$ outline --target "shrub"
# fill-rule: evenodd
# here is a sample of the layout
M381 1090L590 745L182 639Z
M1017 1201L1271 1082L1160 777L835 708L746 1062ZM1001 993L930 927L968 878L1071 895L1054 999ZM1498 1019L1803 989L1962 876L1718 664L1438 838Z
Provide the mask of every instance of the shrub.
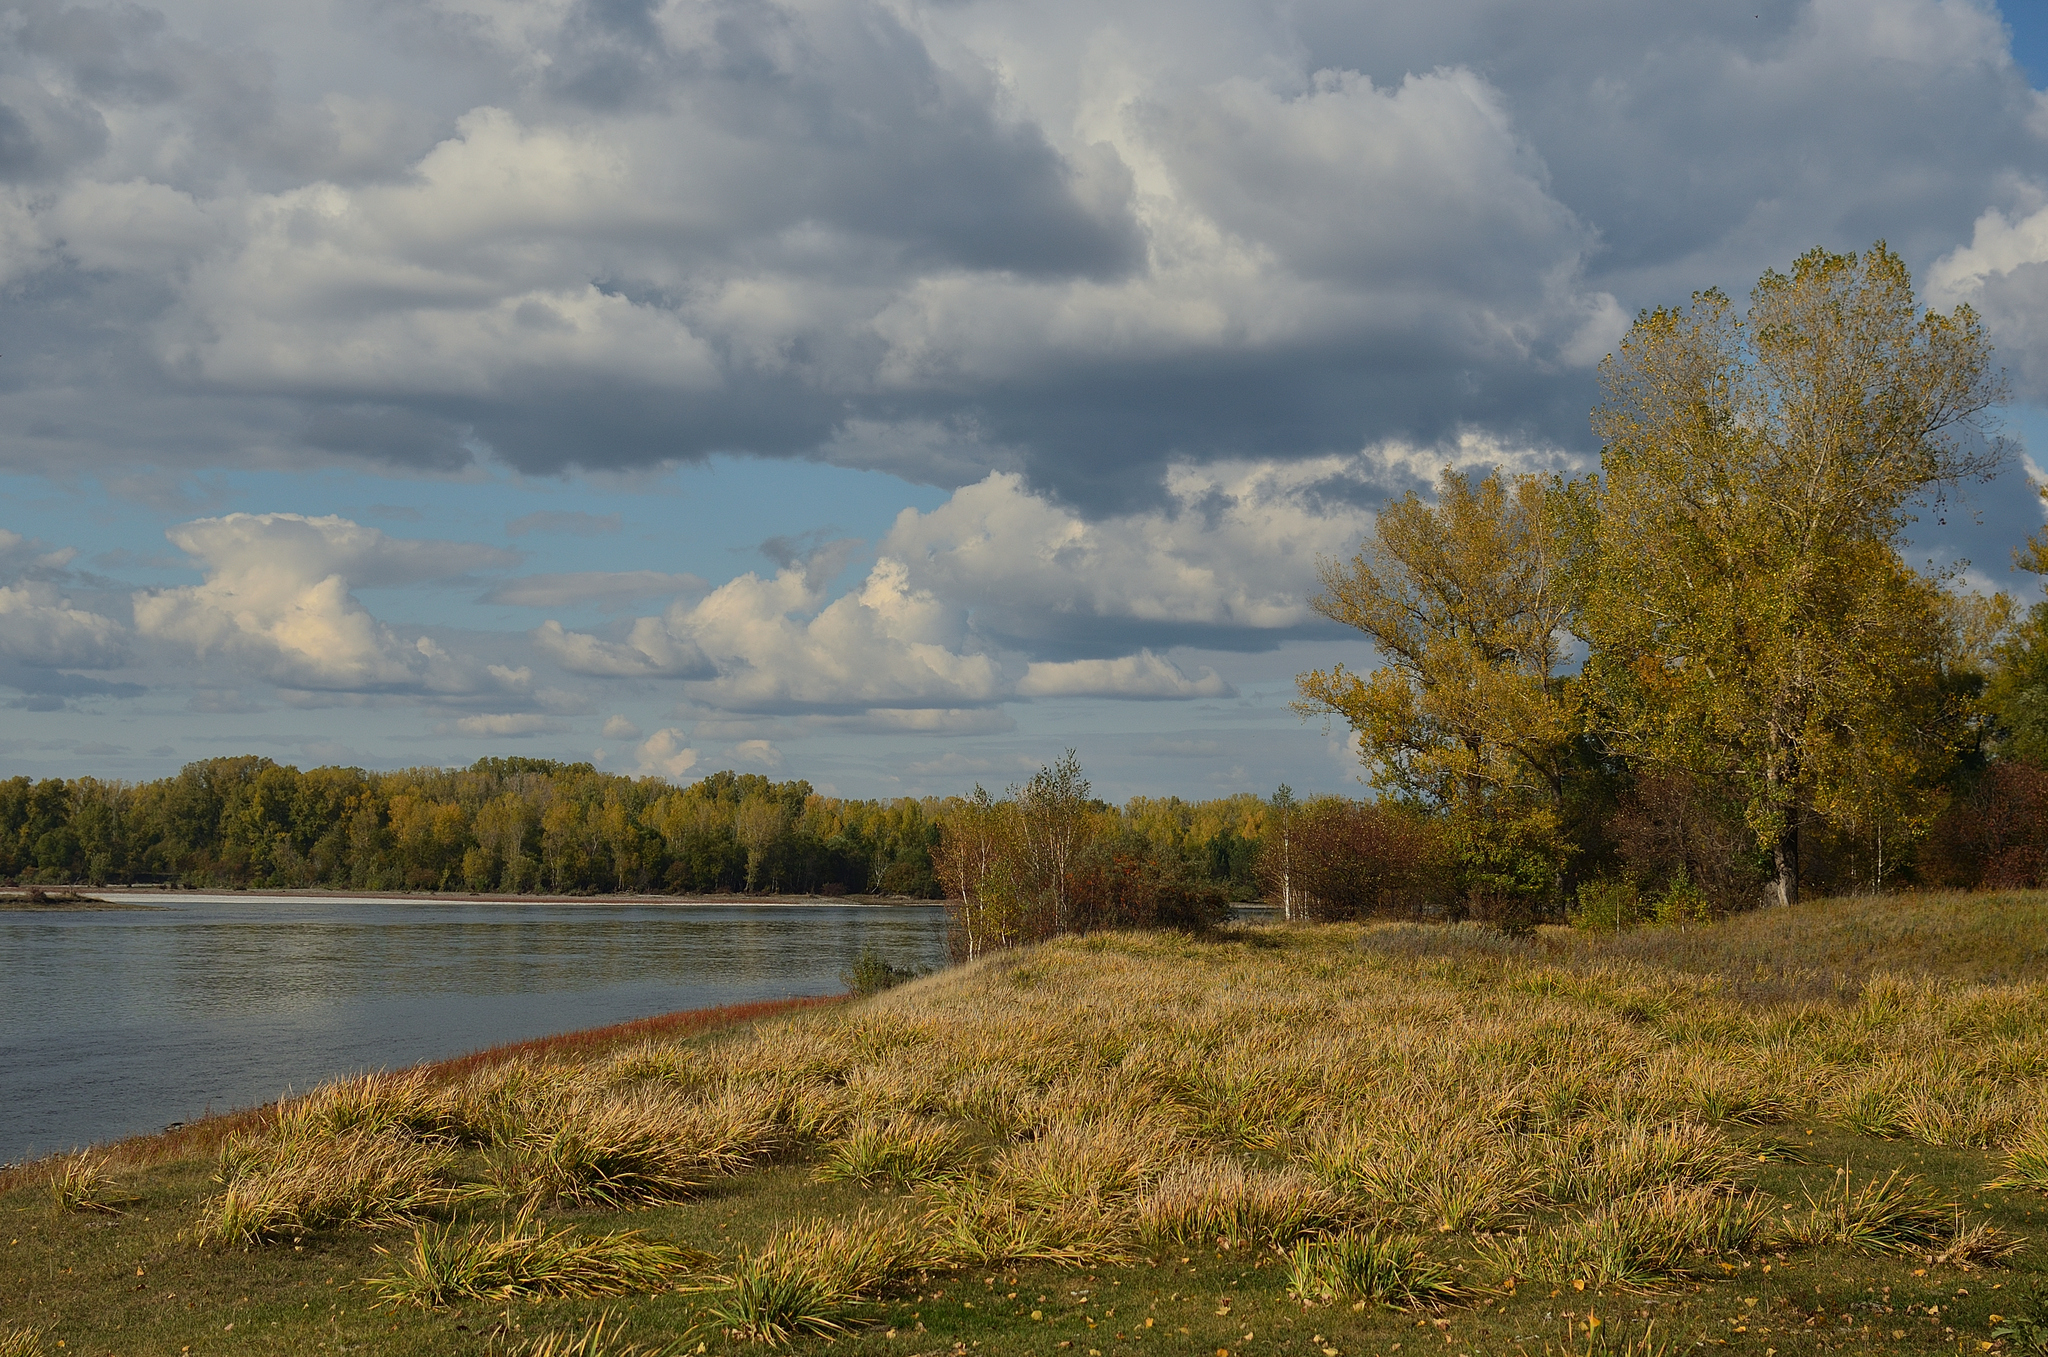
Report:
M1654 910L1643 903L1633 880L1626 878L1593 880L1581 884L1577 893L1576 907L1569 916L1574 927L1594 931L1617 932L1645 923L1654 917Z
M922 968L897 967L890 963L875 946L869 944L864 946L851 967L839 975L849 992L857 997L868 997L927 974Z
M1384 802L1364 802L1332 797L1311 801L1295 817L1292 830L1291 881L1300 917L1315 920L1352 919L1375 916L1414 918L1445 911L1454 897L1456 880L1452 849L1440 825L1416 813Z

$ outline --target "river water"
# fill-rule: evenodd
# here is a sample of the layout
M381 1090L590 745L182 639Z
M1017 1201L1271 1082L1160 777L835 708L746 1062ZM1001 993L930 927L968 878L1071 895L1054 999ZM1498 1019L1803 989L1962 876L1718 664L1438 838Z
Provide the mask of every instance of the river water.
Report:
M451 1057L488 1046L689 1008L842 991L841 973L868 943L898 966L938 964L945 957L945 918L940 906L462 902L101 891L100 898L149 906L138 910L0 910L0 1162L158 1129L169 1123L266 1101L344 1073Z

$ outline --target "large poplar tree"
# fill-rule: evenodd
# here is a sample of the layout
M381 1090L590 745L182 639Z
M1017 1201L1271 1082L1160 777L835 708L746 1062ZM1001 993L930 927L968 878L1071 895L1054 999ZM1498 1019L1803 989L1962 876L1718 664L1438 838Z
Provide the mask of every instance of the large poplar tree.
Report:
M1942 757L1957 712L1938 698L1949 610L1938 582L1908 568L1898 550L1916 508L1961 483L1995 473L2003 451L1985 417L2005 392L1977 317L1965 305L1945 314L1920 311L1905 264L1881 242L1861 256L1816 250L1758 282L1745 315L1720 291L1696 293L1690 306L1644 312L1602 369L1604 399L1592 418L1603 448L1587 589L1578 627L1592 645L1588 671L1602 697L1601 734L1632 761L1711 777L1737 789L1748 823L1772 861L1778 902L1797 899L1801 821L1812 815L1839 825L1880 813L1910 821L1914 788L1929 790L1928 766Z

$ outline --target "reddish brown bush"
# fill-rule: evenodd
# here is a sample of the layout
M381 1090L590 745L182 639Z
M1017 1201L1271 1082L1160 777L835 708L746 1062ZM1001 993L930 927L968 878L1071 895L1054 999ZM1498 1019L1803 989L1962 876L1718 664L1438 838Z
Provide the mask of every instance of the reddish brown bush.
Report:
M1932 883L1970 888L2034 888L2042 885L2048 869L2048 771L2027 762L2007 761L1991 765L1968 793L1954 801L1938 820L1921 855L1922 875Z
M1320 921L1378 916L1415 917L1444 911L1455 897L1452 853L1440 826L1422 816L1385 803L1330 798L1309 803L1297 815L1293 827L1292 888L1299 916Z

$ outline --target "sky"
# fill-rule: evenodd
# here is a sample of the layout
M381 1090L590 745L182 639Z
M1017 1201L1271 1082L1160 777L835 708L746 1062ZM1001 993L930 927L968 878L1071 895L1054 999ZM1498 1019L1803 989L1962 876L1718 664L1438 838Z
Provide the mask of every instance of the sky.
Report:
M1929 306L1977 308L2011 382L2009 468L1918 522L1910 551L1969 587L2039 597L2010 554L2042 521L2048 435L2048 6L1968 0L1773 0L1646 7L1631 0L1034 0L179 0L109 4L0 0L0 775L150 778L223 753L388 768L531 754L683 783L722 767L804 779L839 795L947 794L1014 783L1072 746L1103 796L1358 790L1348 735L1290 709L1296 673L1373 654L1308 608L1319 562L1346 559L1387 497L1428 488L1441 468L1578 473L1595 468L1596 367L1637 312L1715 285L1737 295L1808 248L1899 250Z

